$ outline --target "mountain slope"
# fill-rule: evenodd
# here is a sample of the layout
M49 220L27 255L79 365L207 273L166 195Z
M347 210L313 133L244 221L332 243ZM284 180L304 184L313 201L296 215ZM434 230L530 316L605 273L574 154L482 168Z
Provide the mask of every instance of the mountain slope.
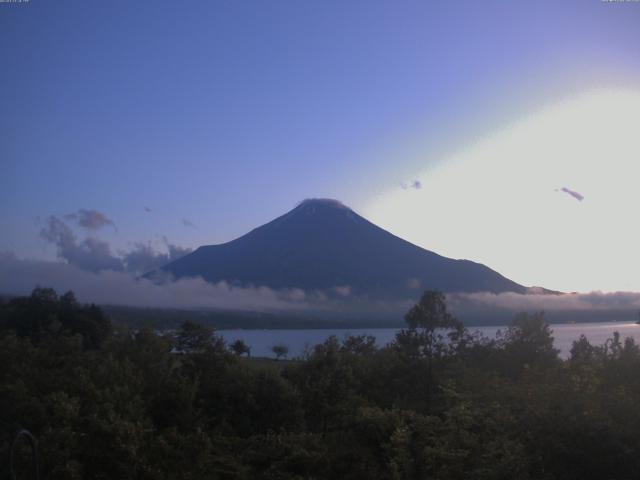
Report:
M221 245L202 246L192 253L161 268L177 277L200 276L211 282L225 281L241 285L265 286L276 289L285 288L332 291L370 296L374 298L401 298L414 297L427 288L450 292L469 292L476 291L525 293L527 289L483 265L466 260L453 260L416 246L376 226L336 200L311 199L305 201L289 212L235 240Z

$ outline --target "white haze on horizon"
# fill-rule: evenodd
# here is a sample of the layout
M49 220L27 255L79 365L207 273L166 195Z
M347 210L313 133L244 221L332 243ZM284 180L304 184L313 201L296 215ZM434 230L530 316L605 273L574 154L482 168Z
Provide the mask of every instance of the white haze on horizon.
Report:
M233 286L225 282L209 283L199 277L165 281L159 283L137 276L131 272L107 270L96 272L88 271L63 262L20 259L11 254L0 254L0 294L11 295L28 295L36 286L53 287L59 294L72 289L80 302L104 305L185 309L211 309L325 314L328 318L341 313L361 315L385 313L400 319L417 299L393 301L373 300L358 294L349 286L335 287L328 292L316 291L306 291L296 288L277 290L261 286L251 287ZM640 292L593 292L585 294L530 294L477 292L447 294L449 306L455 314L457 308L496 308L516 313L522 311L569 311L573 312L620 311L636 312L640 310Z

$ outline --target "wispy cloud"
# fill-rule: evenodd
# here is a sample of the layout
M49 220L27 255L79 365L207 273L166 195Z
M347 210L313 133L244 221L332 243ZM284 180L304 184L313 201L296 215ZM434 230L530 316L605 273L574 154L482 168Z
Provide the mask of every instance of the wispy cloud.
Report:
M48 216L45 221L45 225L40 232L40 237L56 247L57 257L82 270L96 272L109 270L118 271L128 271L140 274L158 268L191 252L191 249L181 247L170 243L167 238L163 236L163 246L166 251L158 250L149 242L136 242L130 250L120 251L117 255L113 253L108 242L90 236L80 241L68 224L56 216Z
M163 266L182 257L192 251L190 248L185 248L169 243L166 237L162 237L167 251L165 252L156 250L151 242L136 242L133 249L127 252L126 251L121 253L123 263L128 271L140 273L145 273Z
M112 270L116 271L123 270L123 265L120 259L112 255L109 244L93 237L89 237L79 242L74 233L68 225L56 216L50 216L45 221L45 225L40 232L40 237L46 241L56 246L58 257L65 260L70 264L89 271Z
M115 229L116 228L115 223L104 214L103 213L93 209L81 209L76 212L68 214L64 216L65 219L76 222L81 227L91 230L96 230L106 226L111 226Z
M185 218L182 218L182 222L185 227L192 228L197 228L195 224L189 220Z
M421 181L419 180L414 180L408 183L404 183L404 182L400 184L401 188L405 190L411 189L420 190L423 186Z
M562 187L559 191L563 192L571 196L579 201L583 201L585 197L581 194L577 192L566 187Z

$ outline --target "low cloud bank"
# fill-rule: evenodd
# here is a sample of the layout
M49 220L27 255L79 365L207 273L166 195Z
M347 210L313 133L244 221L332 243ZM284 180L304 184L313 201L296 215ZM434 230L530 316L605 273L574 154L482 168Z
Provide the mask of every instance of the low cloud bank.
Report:
M58 262L18 259L12 253L0 254L0 293L12 295L28 295L36 285L51 287L60 292L72 290L80 301L93 303L145 307L194 309L214 308L223 309L264 310L289 310L319 308L323 299L317 295L311 295L296 289L277 291L264 287L236 287L224 282L213 284L207 282L201 278L188 278L176 280L167 280L161 283L137 277L126 271L107 270L96 272L84 270L72 264Z
M200 277L175 279L171 277L149 279L140 277L131 272L120 270L89 271L72 264L56 261L20 259L11 253L0 253L0 293L11 295L28 295L36 286L51 287L60 293L72 290L81 302L108 305L196 310L208 309L290 313L309 315L324 319L346 318L359 319L395 319L400 321L403 314L413 305L413 300L391 301L378 300L353 294L350 286L337 286L326 291L307 291L296 288L290 288L277 290L258 286L236 286L226 282L210 283Z
M453 308L463 309L478 308L495 308L508 310L516 312L521 311L534 311L538 310L553 311L608 311L615 310L636 311L640 310L640 292L617 292L607 293L596 291L595 292L575 294L532 294L504 293L496 294L483 292L477 293L453 294L448 295L448 299Z
M0 254L0 294L27 295L37 286L53 287L59 292L73 290L82 302L143 307L189 309L213 309L255 311L273 311L316 313L328 317L343 316L401 318L416 300L409 299L394 301L385 301L355 294L350 286L337 286L326 291L306 291L295 288L276 290L265 287L237 286L225 282L209 283L200 277L175 279L168 277L161 281L142 278L132 272L124 270L89 271L73 264L56 261L20 259L10 253ZM523 311L543 311L571 314L550 316L550 321L563 321L573 318L605 319L607 312L631 312L634 319L640 308L640 292L617 292L613 293L593 292L585 294L554 294L478 293L448 294L447 299L451 310L463 320L478 318L488 321L511 319L515 313Z

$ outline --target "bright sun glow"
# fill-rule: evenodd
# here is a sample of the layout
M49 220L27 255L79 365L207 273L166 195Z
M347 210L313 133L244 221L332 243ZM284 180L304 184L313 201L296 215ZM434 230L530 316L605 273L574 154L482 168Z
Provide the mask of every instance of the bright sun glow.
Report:
M422 188L404 190L398 187L373 200L363 213L376 223L405 239L446 256L471 259L487 265L519 283L569 291L613 290L640 290L640 105L640 92L593 91L541 110L457 153L415 176L422 182ZM584 200L580 201L560 190L563 186L583 194Z

